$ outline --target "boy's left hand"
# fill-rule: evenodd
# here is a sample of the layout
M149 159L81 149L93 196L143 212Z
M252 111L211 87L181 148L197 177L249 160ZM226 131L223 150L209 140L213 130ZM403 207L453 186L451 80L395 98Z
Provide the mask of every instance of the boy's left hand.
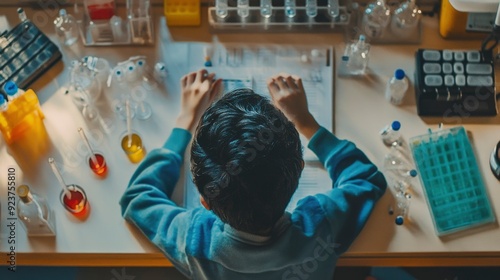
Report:
M201 116L210 105L221 90L222 80L220 79L215 80L215 73L208 73L206 69L201 69L196 72L192 72L181 78L181 110L176 121L176 127L185 129L193 133L196 126Z

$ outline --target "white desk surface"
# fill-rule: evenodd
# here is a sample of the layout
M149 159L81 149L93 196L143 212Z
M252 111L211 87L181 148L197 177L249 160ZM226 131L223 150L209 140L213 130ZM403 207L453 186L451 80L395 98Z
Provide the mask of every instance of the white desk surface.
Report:
M47 197L56 214L57 238L27 238L19 223L16 234L17 241L18 265L128 265L161 266L171 264L136 229L128 225L121 217L118 202L136 165L129 163L118 145L118 134L126 129L123 121L115 119L114 130L103 138L100 150L104 150L110 170L106 180L95 179L83 163L68 167L65 171L66 182L80 184L86 191L91 203L91 214L85 222L76 220L64 211L58 199L60 190L44 156L39 162L32 162L21 168L7 151L6 143L0 140L0 195L1 199L0 250L3 257L7 251L6 204L7 167L15 167L19 184L26 183ZM362 79L335 77L334 118L334 132L338 137L352 140L380 167L387 150L379 139L378 132L386 124L395 119L401 120L403 134L407 138L425 133L428 128L436 128L439 122L450 125L457 125L442 118L422 118L417 116L413 88L409 92L402 106L393 106L384 99L385 83L396 68L404 68L412 82L414 69L414 53L419 48L479 49L479 41L446 41L439 37L437 18L423 18L424 36L421 45L372 45L370 56L370 76ZM410 211L410 222L402 226L395 226L394 217L387 214L388 205L394 202L392 189L388 191L380 201L363 231L349 250L339 261L339 265L387 266L496 265L500 262L500 228L496 225L454 237L440 238L436 236L421 187L416 185ZM79 140L76 128L79 124L92 130L95 126L85 124L78 110L61 88L67 83L69 61L76 56L64 52L63 63L59 63L31 86L38 94L46 117L45 124L54 145L48 154L60 161L63 147L77 147ZM214 35L209 33L204 10L201 27L168 28L160 23L156 29L156 47L80 47L81 55L94 55L104 57L114 65L132 55L147 55L150 63L164 58L162 50L168 47L169 42L201 41L209 43ZM160 146L169 134L178 110L178 80L184 73L171 71L167 80L168 92L153 92L147 99L153 105L154 116L146 122L135 120L133 126L142 134L147 150ZM477 157L497 219L500 219L500 184L490 172L488 162L490 153L500 138L500 117L461 119L462 124L472 133ZM328 44L335 46L337 62L344 47L342 34L312 33L300 34L270 33L266 34L220 34L215 37L222 43L267 43L311 45ZM18 22L13 8L2 8L2 13L12 27ZM52 23L38 25L55 41ZM183 61L164 61L174 70ZM100 108L110 108L107 97L101 100ZM27 10L28 18L46 12ZM174 199L180 202L182 190L175 190ZM162 10L156 9L155 13L159 19ZM283 69L292 73L294 69ZM115 118L108 112L109 119ZM56 15L46 15L51 19Z

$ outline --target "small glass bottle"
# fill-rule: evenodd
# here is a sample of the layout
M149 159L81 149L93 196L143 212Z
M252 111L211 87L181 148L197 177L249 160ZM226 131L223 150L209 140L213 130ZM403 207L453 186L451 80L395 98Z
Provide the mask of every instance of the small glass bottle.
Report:
M78 27L76 22L73 16L68 14L64 8L59 11L59 16L54 21L56 33L58 35L59 39L64 45L69 46L75 43L78 39Z
M18 7L17 11L19 19L23 22L27 20L27 17L24 10L25 9L19 8Z
M371 45L367 43L364 35L360 35L359 40L352 43L346 46L346 49L344 55L346 60L345 65L347 68L347 72L353 75L364 75L368 66L370 46Z
M418 28L421 16L421 12L417 5L415 4L415 0L407 0L400 4L400 6L394 11L391 22L391 30L393 34L401 38L406 38L414 35L414 31Z
M388 81L385 94L386 99L393 105L400 105L403 100L409 87L408 79L406 77L404 70L398 68L395 72L393 77Z
M396 225L403 225L408 216L411 199L411 194L403 192L398 192L396 195L396 200L398 212L398 214L395 220Z
M399 146L402 142L402 137L400 133L401 123L396 120L391 123L391 124L384 127L380 132L381 138L383 142L387 147L392 147L396 142Z
M376 0L368 5L364 12L362 22L362 30L365 35L372 38L376 38L381 37L385 29L388 25L390 21L390 8L386 5L385 0Z
M31 192L27 185L22 185L17 188L17 193L20 198L17 209L17 215L26 231L28 236L56 236L55 218L52 211L49 207L45 198L35 193Z

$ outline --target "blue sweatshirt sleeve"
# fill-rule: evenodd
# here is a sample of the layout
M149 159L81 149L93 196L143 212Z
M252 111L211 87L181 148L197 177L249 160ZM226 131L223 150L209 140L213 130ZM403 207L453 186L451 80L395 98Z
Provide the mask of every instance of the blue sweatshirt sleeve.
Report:
M318 157L326 169L332 181L332 190L315 196L317 208L323 211L331 225L338 246L336 251L339 255L346 251L363 228L378 199L384 194L387 184L383 175L371 161L352 142L345 140L340 140L322 126L310 140L308 146Z
M185 252L186 234L189 227L189 218L185 209L176 205L170 198L179 177L185 150L191 138L191 134L186 129L174 128L169 138L163 146L150 152L134 172L127 188L120 201L122 216L139 228L141 232L166 254L173 263L186 275L190 275Z

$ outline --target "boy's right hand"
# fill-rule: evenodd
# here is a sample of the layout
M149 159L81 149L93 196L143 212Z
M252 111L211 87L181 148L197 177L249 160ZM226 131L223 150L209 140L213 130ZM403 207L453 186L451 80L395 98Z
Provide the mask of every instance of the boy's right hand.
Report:
M309 111L305 91L300 77L285 73L281 73L268 79L267 84L271 97L275 106L282 111L285 115L296 127L298 131L308 139L310 139L319 128L320 126Z
M214 100L221 89L222 85L222 79L215 79L215 73L208 73L206 69L201 69L196 72L192 72L186 75L181 78L181 109L176 121L176 127L185 129L193 133L201 116Z

